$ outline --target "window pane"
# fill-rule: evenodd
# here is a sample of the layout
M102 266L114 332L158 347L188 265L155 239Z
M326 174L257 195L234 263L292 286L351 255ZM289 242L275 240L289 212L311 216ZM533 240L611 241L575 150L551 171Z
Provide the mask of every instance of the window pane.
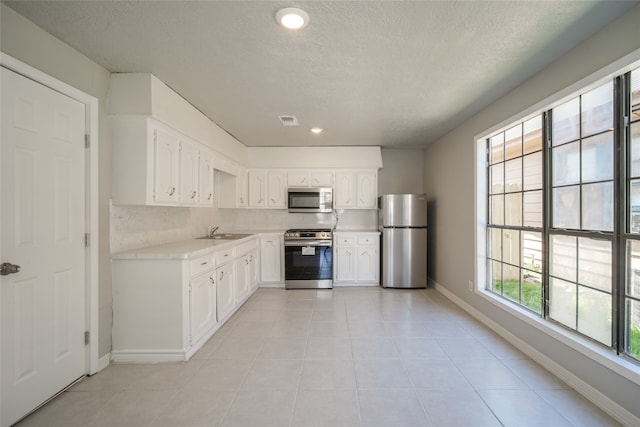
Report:
M491 269L490 273L491 279L489 283L490 289L497 293L502 294L502 263L495 261L491 261Z
M582 228L586 230L592 230L613 231L613 182L602 183L585 185L582 188Z
M520 124L508 130L505 133L505 159L511 159L522 156L522 125Z
M631 125L631 151L630 155L631 171L630 170L631 177L640 177L640 122L636 122Z
M523 123L524 143L524 153L526 154L534 152L542 149L542 116L537 116Z
M491 224L498 225L504 225L504 195L499 195L495 196L490 196L490 218L489 220Z
M500 229L490 228L490 251L489 253L491 258L498 261L502 260L502 232Z
M491 155L491 162L492 164L500 162L504 160L504 135L505 134L501 133L491 138L490 137Z
M578 238L578 280L579 284L586 285L611 293L612 289L612 246L610 241L585 238Z
M640 241L628 240L627 243L627 266L626 289L628 295L636 297L640 297Z
M553 148L552 155L553 172L552 181L553 186L576 184L580 182L580 147L579 141L560 147Z
M612 81L587 93L582 96L582 137L610 129L613 130L613 83Z
M490 194L495 194L504 193L504 163L500 163L490 167L490 181L491 183Z
M542 277L540 273L530 271L523 269L522 272L522 304L538 313L541 313L542 303Z
M522 191L522 161L521 157L516 159L505 162L505 192L511 192Z
M577 278L577 254L576 237L571 236L553 235L550 238L550 258L549 273L554 276L575 282Z
M555 146L578 139L579 135L580 121L580 105L579 98L576 98L553 109L552 114L552 145Z
M523 214L523 225L533 227L542 227L542 212L543 208L542 195L542 191L535 191L533 192L528 192L524 193Z
M580 186L573 186L569 187L558 188L553 190L553 212L552 225L557 228L578 229L580 228Z
M613 131L598 135L582 140L582 182L588 182L608 180L613 179Z
M511 264L518 266L520 265L520 232L516 230L503 230L503 262Z
M629 206L630 212L629 216L630 220L630 233L640 233L640 180L634 180L630 182L630 202Z
M542 170L543 172L542 163L542 152L538 152L533 154L525 156L523 159L523 190L533 190L542 188Z
M508 298L517 302L521 301L520 300L520 269L517 267L510 266L506 264L503 264L503 295Z
M627 330L627 338L625 348L628 354L640 360L640 302L631 300L627 300L627 314L626 316L627 322L626 326Z
M522 226L522 193L514 193L505 195L505 225L516 226Z
M549 288L550 292L549 307L549 317L574 329L576 328L576 284L555 278L551 278Z
M542 234L537 232L522 232L522 266L530 270L537 272L542 272Z
M611 336L612 332L611 323L611 304L612 300L610 294L605 293L585 287L578 286L578 331L609 346L611 345Z

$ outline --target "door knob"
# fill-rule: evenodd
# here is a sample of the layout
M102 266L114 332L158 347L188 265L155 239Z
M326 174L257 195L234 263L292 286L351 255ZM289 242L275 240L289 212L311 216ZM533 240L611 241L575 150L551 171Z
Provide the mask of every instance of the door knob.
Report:
M0 275L7 275L16 273L20 272L20 268L22 268L18 265L14 265L10 263L3 263L1 264L0 265Z

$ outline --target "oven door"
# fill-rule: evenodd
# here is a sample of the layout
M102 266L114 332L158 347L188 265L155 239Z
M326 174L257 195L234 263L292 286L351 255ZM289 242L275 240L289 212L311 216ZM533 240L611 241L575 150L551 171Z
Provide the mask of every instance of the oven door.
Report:
M303 242L285 242L285 288L290 289L313 288L333 288L332 276L333 272L332 263L332 248L331 243Z

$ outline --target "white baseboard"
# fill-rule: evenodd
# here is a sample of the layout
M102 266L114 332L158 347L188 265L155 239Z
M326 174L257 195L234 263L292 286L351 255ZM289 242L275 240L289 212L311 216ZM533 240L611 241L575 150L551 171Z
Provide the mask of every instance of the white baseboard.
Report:
M258 286L261 288L285 288L285 284L283 283L262 283Z
M149 351L140 350L138 351L112 351L112 355L111 359L113 363L158 363L179 362L183 362L187 360L187 355L185 351L165 350L147 350Z
M429 282L433 283L434 288L514 346L529 356L576 391L617 421L626 426L640 426L640 419L604 394L565 368L507 330L451 292L446 288L430 278Z

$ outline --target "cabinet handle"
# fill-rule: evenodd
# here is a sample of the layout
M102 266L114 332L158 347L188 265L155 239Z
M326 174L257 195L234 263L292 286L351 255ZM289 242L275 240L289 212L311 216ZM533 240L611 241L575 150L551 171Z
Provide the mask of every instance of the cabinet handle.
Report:
M203 262L199 265L207 265L208 263L206 260L205 262Z
M207 200L211 200L212 196L212 192L211 194L210 192Z
M215 279L214 281L213 277L210 277L210 282L213 286L215 283Z
M173 195L175 192L175 187L172 187L169 191L169 196L173 196Z
M197 193L196 191L193 191L191 197L191 199L194 199Z
M221 271L220 278L220 280L223 280L224 275L224 271Z

